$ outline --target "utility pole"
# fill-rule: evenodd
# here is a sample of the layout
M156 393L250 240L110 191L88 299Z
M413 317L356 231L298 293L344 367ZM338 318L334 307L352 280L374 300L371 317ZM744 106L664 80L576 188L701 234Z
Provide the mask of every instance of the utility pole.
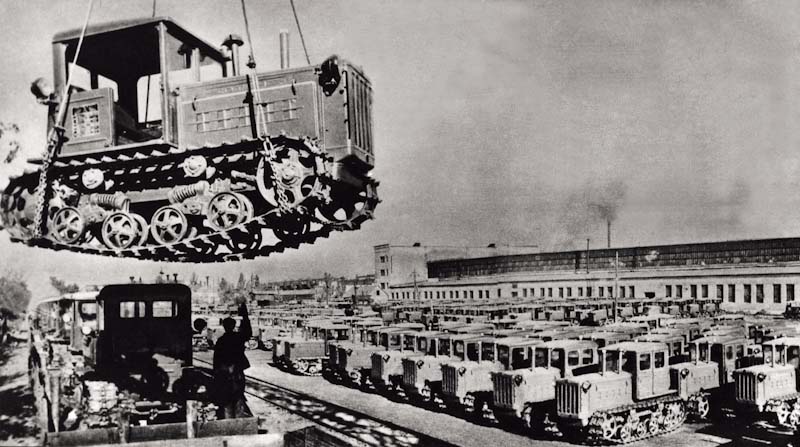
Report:
M615 260L614 264L615 270L614 287L615 287L614 291L613 304L613 318L615 323L617 321L618 307L617 309L618 303L619 288L618 279L618 274L619 258L618 251L615 251Z
M417 276L417 272L415 268L412 273L414 289L413 296L414 301L418 301L418 295Z

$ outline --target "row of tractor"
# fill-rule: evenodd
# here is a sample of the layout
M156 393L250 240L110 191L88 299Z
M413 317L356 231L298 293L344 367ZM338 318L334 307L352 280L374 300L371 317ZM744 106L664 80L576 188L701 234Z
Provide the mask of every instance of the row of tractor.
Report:
M667 433L682 425L687 418L700 420L733 417L764 419L793 430L800 426L800 388L796 379L800 358L800 323L779 317L723 314L700 319L660 313L634 315L598 326L576 325L574 321L520 318L509 324L509 313L479 322L442 321L435 325L404 321L387 324L383 318L318 316L292 322L291 333L273 340L273 364L302 375L323 375L330 381L432 409L445 411L482 424L495 424L517 431L522 430L534 436L559 436L580 434L583 442L626 443ZM484 311L495 312L496 305Z

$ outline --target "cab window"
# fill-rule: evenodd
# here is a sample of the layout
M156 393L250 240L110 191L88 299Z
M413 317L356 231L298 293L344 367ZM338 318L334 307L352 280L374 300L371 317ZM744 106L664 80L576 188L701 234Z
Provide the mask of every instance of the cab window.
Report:
M396 335L390 335L389 338L389 346L399 346L400 344L400 335L394 334Z
M672 354L674 355L678 355L682 354L682 344L680 341L673 343L673 347Z
M737 345L736 348L736 358L742 358L744 355L744 346L742 345Z
M525 348L517 348L512 350L512 360L511 369L516 369L527 368L531 366L531 361L530 357L526 356L526 352Z
M486 361L494 361L494 344L490 343L484 343L481 349L481 360Z
M582 359L581 364L583 365L587 365L592 363L593 362L594 350L590 348L588 349L584 349L582 352Z
M145 301L120 301L120 312L119 316L124 319L133 318L143 318L145 315Z
M469 343L467 346L467 360L476 361L480 360L479 359L479 343Z
M453 347L454 355L458 356L458 357L463 359L464 357L464 345L463 341L458 341L454 343Z
M800 364L800 347L796 346L788 346L786 353L786 361L787 365L790 365L796 367Z
M665 353L663 352L658 352L654 354L654 367L657 368L661 368L665 366Z
M692 343L689 347L689 356L691 361L696 361L697 359L697 344Z
M580 362L579 359L579 353L577 350L573 350L568 352L567 357L567 364L572 367L574 366L578 366Z
M548 353L546 348L536 348L535 351L535 366L538 367L544 368L548 366Z
M428 347L427 339L423 338L418 338L417 343L417 350L421 352L427 352L427 345Z
M509 365L509 347L501 345L497 347L497 360L501 363L506 367L510 366Z
M413 336L407 336L403 337L403 349L406 350L412 350L414 347L415 341Z
M641 371L645 371L650 369L651 365L651 357L650 353L643 353L639 355L639 370Z
M727 360L731 360L734 359L734 350L733 346L729 345L727 345L725 351L725 356Z
M439 347L438 351L439 355L443 355L444 356L450 355L450 344L445 340L438 342Z
M152 306L153 317L158 318L168 318L173 317L177 315L177 302L173 301L153 301Z
M764 359L765 364L768 364L772 362L773 355L772 346L768 345L765 345L763 349L763 353Z
M563 364L563 349L552 349L551 351L550 366L557 368L560 368Z
M618 351L607 351L603 354L605 365L605 370L609 372L619 372L619 355Z
M79 314L83 320L92 320L96 318L97 312L97 303L93 302L87 302L85 303L81 303L79 307Z

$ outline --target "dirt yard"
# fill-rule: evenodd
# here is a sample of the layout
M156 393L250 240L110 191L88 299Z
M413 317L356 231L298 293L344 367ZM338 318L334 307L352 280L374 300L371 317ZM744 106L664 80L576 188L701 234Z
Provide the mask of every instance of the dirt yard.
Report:
M21 334L16 334L6 344L0 345L0 446L33 446L40 445L39 429L36 423L35 410L33 398L28 382L27 345Z

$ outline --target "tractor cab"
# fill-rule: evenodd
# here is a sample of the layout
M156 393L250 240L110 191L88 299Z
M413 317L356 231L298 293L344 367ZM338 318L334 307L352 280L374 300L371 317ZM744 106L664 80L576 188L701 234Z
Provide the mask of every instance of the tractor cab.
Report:
M784 317L787 319L800 319L800 302L791 301L786 303L786 307L784 313Z
M569 377L585 373L592 369L599 361L597 350L599 346L597 342L592 340L552 340L531 348L533 352L533 368L555 371L559 377Z
M669 362L670 364L683 362L687 360L686 351L686 343L682 334L677 332L661 332L659 333L651 333L640 336L636 338L637 341L652 342L657 342L666 344L668 348Z
M670 392L670 375L667 361L669 351L666 344L657 342L634 342L621 343L607 347L601 350L603 375L629 373L633 379L634 399L639 400L666 394Z
M747 339L739 336L725 336L721 337L703 337L693 341L689 345L689 361L695 364L712 362L717 364L719 369L719 384L726 384L733 382L733 371L737 369L755 364L756 360L755 358L748 356L746 348L748 344Z
M228 75L227 62L229 58L218 49L192 34L168 17L156 17L100 24L88 27L77 63L72 65L80 37L80 29L57 33L53 40L54 91L60 94L66 84L68 74L72 72L71 87L67 98L58 98L39 82L41 99L50 103L50 124L55 121L58 102L68 101L65 124L65 135L68 139L61 150L61 157L113 147L148 144L156 144L168 147L177 145L177 124L178 106L174 92L180 85L220 79Z

